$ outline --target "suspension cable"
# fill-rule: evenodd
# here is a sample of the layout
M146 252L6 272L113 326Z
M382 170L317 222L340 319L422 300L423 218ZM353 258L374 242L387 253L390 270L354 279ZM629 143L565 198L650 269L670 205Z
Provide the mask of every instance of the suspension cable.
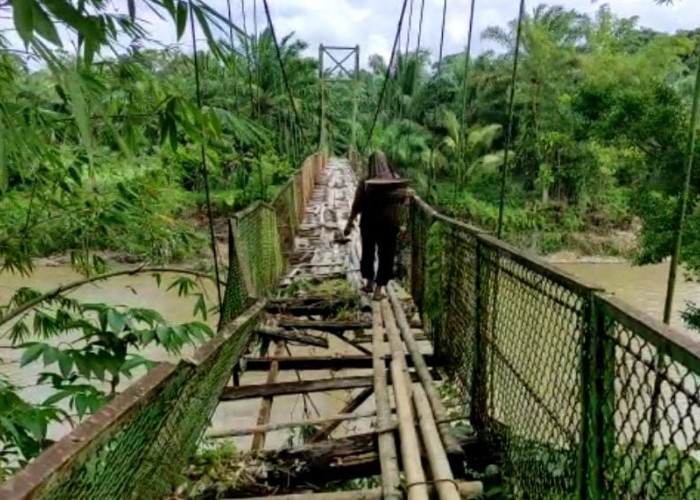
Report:
M205 188L208 222L209 227L211 248L213 257L219 310L220 318L223 314L223 304L221 290L217 248L214 228L208 172L205 149L204 138L204 133L200 141L200 149L202 173ZM195 72L195 88L197 104L200 114L202 109L201 86L200 82L199 65L195 32L194 13L192 0L188 0L190 16L190 25L192 37L192 44Z
M471 9L469 19L469 23L467 44L465 54L465 60L463 80L462 96L461 111L460 115L461 121L460 133L461 137L459 154L460 156L461 168L465 168L465 153L467 134L467 108L468 76L469 72L473 30L474 17L476 0L471 0ZM453 192L452 205L453 209L456 204L458 188L457 182L455 182Z
M410 2L408 22L408 26L406 38L405 54L408 55L409 51L410 41L411 30L412 26L412 22L413 10L414 0L411 0Z
M243 27L245 38L245 51L247 63L248 81L251 110L251 116L257 117L258 115L253 94L253 81L252 68L250 44L250 39L247 30L246 12L245 5L245 0L241 0L241 8Z
M364 146L361 151L363 151L368 147L371 141L385 96L387 90L391 69L393 65L401 32L404 17L408 0L403 0L401 11L397 25L395 36L389 62L386 69L384 80L378 103L373 117L372 124L370 129Z
M525 0L521 0L517 27L517 31L514 52L514 58L511 79L511 84L508 108L508 127L504 153L504 157L501 174L499 207L497 231L497 237L501 239L503 227L504 201L507 175L509 152L513 142L514 104L517 73L520 50L520 43L522 32L522 27L525 11Z
M444 39L446 19L447 4L447 0L443 0L443 9L442 16L441 33L439 51L438 67L437 70L440 74L442 64L443 54Z
M462 127L466 126L467 112L467 107L468 77L470 66L471 51L473 35L473 29L475 13L476 0L471 0L471 7L468 31L468 37L465 56L465 61L463 81L462 110Z
M421 4L419 20L419 26L418 31L416 51L416 55L418 55L421 47L421 41L423 22L425 2L425 0L421 0Z
M281 52L276 35L267 0L263 0L264 7L267 21L273 40L284 83L290 102L293 112L296 124L300 131L302 130L301 123L294 98L289 83Z

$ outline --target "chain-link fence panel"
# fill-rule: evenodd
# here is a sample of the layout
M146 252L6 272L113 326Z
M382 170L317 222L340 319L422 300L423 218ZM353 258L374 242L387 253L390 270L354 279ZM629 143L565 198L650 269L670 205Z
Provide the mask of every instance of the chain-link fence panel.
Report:
M518 498L700 498L700 464L697 453L700 431L700 342L665 326L559 270L525 254L461 222L440 215L417 198L411 206L411 267L408 284L423 314L424 325L433 342L434 349L466 407L473 427L484 437L501 468L506 496Z
M700 462L697 457L700 440L700 367L698 341L690 335L676 331L638 313L622 302L598 294L594 300L593 319L596 324L592 343L593 389L588 413L590 426L588 454L589 460L589 494L598 498L629 498L700 499Z

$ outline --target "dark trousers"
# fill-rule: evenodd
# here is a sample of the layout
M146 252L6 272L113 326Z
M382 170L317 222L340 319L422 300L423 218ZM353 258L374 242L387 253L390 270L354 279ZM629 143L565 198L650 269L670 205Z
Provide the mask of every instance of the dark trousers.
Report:
M360 226L362 242L361 273L363 278L374 281L377 286L385 286L393 276L393 267L397 241L398 228L393 226L388 226L378 227L372 224ZM375 253L378 257L378 266L376 274L375 273Z

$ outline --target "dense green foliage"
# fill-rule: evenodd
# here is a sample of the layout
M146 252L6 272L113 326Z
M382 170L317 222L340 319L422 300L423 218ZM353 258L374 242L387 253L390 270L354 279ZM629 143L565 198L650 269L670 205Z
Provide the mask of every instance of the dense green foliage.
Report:
M604 5L592 16L555 6L540 5L530 9L524 20L515 96L514 136L506 192L505 237L544 252L585 242L581 234L613 235L615 230L636 231L641 224L640 261L656 261L669 254L677 196L682 188L692 94L700 49L700 31L665 34L637 26L637 20L618 18ZM469 73L465 76L465 53L447 56L438 75L425 53L401 55L395 66L373 144L386 149L394 163L414 180L414 187L434 204L493 230L497 220L500 170L508 125L507 112L516 24L514 20L506 27L490 27L481 34L482 39L498 44L504 51L482 53L472 58ZM366 131L384 61L374 58L373 72L362 75L361 125ZM623 250L611 244L589 245L588 251L602 253ZM692 209L689 231L697 224Z
M114 13L106 0L13 0L0 3L0 12L10 17L27 50L17 50L0 34L0 271L31 272L33 257L68 254L74 267L89 277L107 271L109 254L145 262L171 262L206 255L207 184L215 217L224 217L256 200L270 200L322 136L338 155L356 148L382 148L420 194L443 210L492 229L498 220L499 179L506 152L507 111L516 24L489 28L480 35L503 49L474 56L466 74L464 53L445 57L439 72L426 51L399 54L390 69L387 90L373 136L369 138L388 63L374 54L356 81L319 86L316 61L303 55L306 45L289 34L278 41L291 96L287 90L270 28L251 36L199 0L127 0L125 13ZM636 19L620 19L603 5L593 17L566 8L538 5L524 19L506 197L505 237L544 252L586 243L588 252L627 252L609 241L616 231L639 232L637 259L655 263L670 254L685 161L692 95L700 48L700 31L663 34L638 26ZM12 382L0 378L0 477L38 454L47 444L47 425L56 422L79 420L115 395L121 379L151 362L135 353L153 343L173 353L212 334L202 322L172 325L154 311L77 302L59 292L23 310L41 295L23 288L0 311L0 327L10 330L12 341L23 350L22 365L42 362L46 368L37 381L54 388L56 393L38 405L27 403ZM188 41L190 21L203 34L207 45L196 50L153 46L137 11L148 7L170 21L179 41ZM683 259L692 270L700 270L700 208L697 203L700 173L693 176ZM199 294L195 313L206 317L207 307L192 281L179 277L174 283L181 294ZM357 122L351 120L354 95L358 104ZM320 121L321 91L328 111ZM689 322L697 321L697 310L689 310ZM55 342L71 334L72 342Z

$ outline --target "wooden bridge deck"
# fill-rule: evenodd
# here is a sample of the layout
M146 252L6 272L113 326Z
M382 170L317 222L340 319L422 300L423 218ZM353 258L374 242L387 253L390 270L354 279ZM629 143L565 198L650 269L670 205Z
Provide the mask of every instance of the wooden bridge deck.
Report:
M282 280L277 297L269 300L265 317L257 329L258 342L241 362L241 371L224 390L208 436L213 439L235 438L239 450L249 450L247 463L258 479L258 486L237 492L229 492L230 496L271 495L298 498L464 498L480 495L482 483L463 481L464 452L474 445L474 438L457 438L452 431L451 421L437 388L441 377L408 295L392 284L387 298L375 302L360 290L359 261L359 236L355 230L348 242L338 238L348 216L357 181L347 161L332 158L314 192L295 243L289 274ZM377 487L322 493L357 478L381 477Z

